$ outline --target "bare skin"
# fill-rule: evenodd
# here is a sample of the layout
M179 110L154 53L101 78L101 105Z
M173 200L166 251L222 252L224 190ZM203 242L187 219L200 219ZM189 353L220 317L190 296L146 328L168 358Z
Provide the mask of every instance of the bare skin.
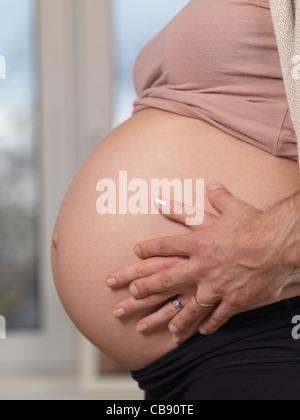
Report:
M84 164L74 179L67 193L57 219L53 235L52 256L53 273L60 298L67 312L80 331L100 349L122 365L133 370L142 368L177 347L168 329L168 321L162 326L147 334L141 334L135 329L138 321L163 306L176 294L180 295L185 305L191 298L196 290L192 287L188 290L184 287L161 294L157 300L150 299L149 307L122 320L116 320L112 313L117 304L130 296L128 286L115 290L106 287L105 280L113 271L140 261L133 251L135 245L142 240L158 238L164 236L190 234L189 228L158 215L110 215L100 216L96 211L96 202L99 196L95 188L100 179L109 178L118 183L118 174L120 170L128 171L128 179L141 178L149 183L152 178L205 179L205 187L214 180L218 180L228 187L233 195L256 209L263 209L298 191L300 185L297 163L290 160L276 158L221 131L204 122L160 111L150 109L138 113L101 142ZM300 295L300 286L287 288L281 299ZM182 259L172 257L161 263L168 267L182 264ZM205 195L205 211L218 214ZM177 311L168 304L169 316L175 316Z
M209 335L215 332L234 315L262 306L271 297L279 296L293 268L300 260L299 244L300 240L300 225L299 221L300 193L293 195L263 212L235 198L220 183L211 183L208 189L208 196L211 202L220 213L220 217L210 217L210 221L191 229L191 234L156 239L140 243L135 248L137 255L145 261L111 274L107 280L107 285L114 287L128 284L132 296L115 307L123 317L140 310L146 297L182 286L194 287L197 291L180 313L170 321L169 330L174 334L173 338L177 345L195 334L195 328L203 335ZM168 208L167 212L162 211L162 215L185 225L187 215L182 204L174 202L170 203L163 202L161 210ZM166 322L163 308L139 322L139 330L143 324L143 332L148 332ZM173 255L184 258L182 265L161 270L158 263L162 257L168 258ZM142 271L148 275L139 276ZM181 212L174 211L181 207Z

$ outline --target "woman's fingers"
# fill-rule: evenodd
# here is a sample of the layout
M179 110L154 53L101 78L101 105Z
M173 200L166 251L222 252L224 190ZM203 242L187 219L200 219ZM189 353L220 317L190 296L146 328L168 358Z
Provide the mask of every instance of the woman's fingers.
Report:
M151 276L137 280L132 283L129 288L130 293L134 298L139 299L144 298L153 294L166 292L167 291L173 291L174 296L175 294L174 290L179 289L183 287L187 287L194 278L193 272L189 266L189 259L185 263L180 265L155 274Z
M169 299L171 300L164 305L164 306L155 312L144 318L140 320L137 324L137 331L142 333L146 333L162 327L167 326L172 319L178 314L178 310L173 304L173 299ZM187 303L189 299L188 295L184 296L179 294L176 298L183 307ZM198 323L194 328L194 330L190 337L197 332Z
M164 325L167 325L173 317L175 317L178 311L173 305L174 304L170 301L159 310L144 318L139 321L137 325L137 331L142 333L146 333L154 330L159 328Z
M106 286L116 288L125 286L136 280L140 278L144 278L168 269L168 268L175 267L182 264L186 263L186 258L182 257L155 257L140 262L124 268L117 271L109 275L106 280Z
M147 310L148 309L153 309L164 302L168 301L174 296L172 291L166 293L162 293L149 296L147 298L138 300L131 297L125 299L113 308L113 316L118 319L124 318L135 313Z

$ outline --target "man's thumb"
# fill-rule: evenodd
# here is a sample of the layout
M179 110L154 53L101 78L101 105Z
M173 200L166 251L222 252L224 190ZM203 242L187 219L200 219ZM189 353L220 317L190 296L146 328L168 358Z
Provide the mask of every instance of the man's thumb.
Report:
M209 201L214 208L222 214L226 209L226 207L234 201L236 200L233 196L223 185L218 182L214 182L209 184L207 189L208 197Z

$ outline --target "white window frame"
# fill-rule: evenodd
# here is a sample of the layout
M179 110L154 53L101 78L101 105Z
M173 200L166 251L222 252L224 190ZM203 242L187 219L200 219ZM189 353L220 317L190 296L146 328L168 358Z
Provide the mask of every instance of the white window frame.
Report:
M111 128L112 78L112 70L110 53L109 12L109 0L36 0L37 16L37 39L39 102L37 111L39 122L37 132L40 143L41 166L43 183L40 228L40 284L42 304L42 328L38 330L8 332L6 341L0 341L0 374L21 374L52 371L72 371L77 358L75 340L76 334L58 299L52 279L50 259L50 246L53 226L63 197L72 178L79 166L97 143L107 135Z
M35 0L37 11L37 39L39 103L37 109L38 121L37 135L40 140L40 152L43 186L40 225L40 267L42 310L42 330L8 332L6 341L0 341L0 398L11 397L43 397L45 393L60 393L61 386L69 396L78 397L78 393L84 397L100 399L143 399L143 393L130 377L99 378L97 362L100 352L78 333L69 320L60 303L53 283L50 262L50 246L53 226L63 197L74 174L90 152L112 129L112 112L114 81L112 51L112 37L111 0ZM43 381L31 375L49 372L55 375L45 375ZM67 372L72 375L62 378L54 372ZM16 376L8 380L7 374Z

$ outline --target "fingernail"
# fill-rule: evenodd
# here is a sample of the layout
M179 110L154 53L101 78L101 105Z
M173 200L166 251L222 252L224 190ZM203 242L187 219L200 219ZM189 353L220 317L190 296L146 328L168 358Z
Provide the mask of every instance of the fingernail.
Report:
M172 338L173 342L177 345L181 343L182 339L178 336L177 335L173 335Z
M122 308L120 308L113 311L113 316L118 319L123 317L125 314L125 310Z
M136 246L135 247L135 252L138 257L141 257L142 254L141 249L138 245Z
M173 334L177 334L179 331L179 329L173 324L172 323L169 327L169 331Z
M147 331L148 330L148 326L145 324L141 324L137 325L137 328L136 328L138 332L143 333Z
M129 291L130 289L130 294L134 297L138 297L139 295L139 293L136 287L137 286L131 285Z
M113 287L117 285L117 282L115 278L110 278L106 280L106 285L109 287Z
M156 197L155 202L159 207L159 205L165 207L168 205L168 200L164 199L157 198Z
M224 189L224 186L223 185L219 183L214 182L209 185L209 189L210 191L214 191L220 189Z
M207 331L203 328L200 328L199 331L200 334L205 336L208 335L209 335Z

